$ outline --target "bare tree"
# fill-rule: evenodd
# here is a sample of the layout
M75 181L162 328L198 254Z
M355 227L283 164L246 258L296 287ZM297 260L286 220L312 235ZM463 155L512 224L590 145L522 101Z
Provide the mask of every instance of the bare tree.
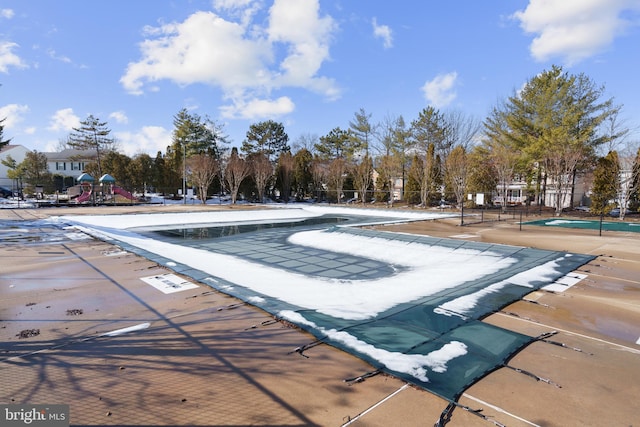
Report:
M226 163L224 170L224 178L227 184L230 194L232 204L236 204L238 193L240 186L246 177L249 176L251 170L250 165L247 161L239 156L236 148L233 148L231 154Z
M327 178L330 188L334 189L338 204L341 201L347 166L347 162L343 157L338 157L330 161L329 166Z
M372 185L373 181L373 163L371 158L369 155L365 155L360 162L353 167L354 184L359 194L362 204L366 203L367 199L367 192Z
M479 137L481 126L481 122L474 117L466 114L458 110L449 110L444 115L444 119L446 126L444 137L444 143L440 154L442 158L446 158L454 147L461 146L467 151L470 147Z
M490 157L490 161L497 175L498 185L498 194L502 201L502 207L503 211L506 210L507 204L507 188L510 182L514 179L516 166L519 158L518 152L506 141L494 141L490 144L491 150L489 155Z
M328 168L327 163L325 160L315 157L312 162L311 171L314 190L315 190L317 199L319 200L321 192L325 183L327 179L328 173Z
M318 135L310 133L305 133L307 134L302 134L293 142L292 147L293 152L297 152L303 149L307 150L313 154L315 150L315 145L319 143L319 139Z
M447 174L444 177L452 189L456 197L457 205L461 207L464 202L464 197L467 184L467 167L468 169L466 152L463 146L459 145L453 149L445 160Z
M389 186L389 202L392 206L395 199L394 192L396 178L401 178L402 186L402 193L398 196L403 197L405 180L406 180L406 166L410 144L410 130L407 129L405 122L402 116L395 117L388 114L379 126L380 131L376 133L378 143L376 147L378 153L377 168L378 172L384 177L383 187Z
M192 182L196 185L199 199L200 199L202 204L206 203L209 188L213 182L219 171L220 167L219 161L213 155L202 153L190 157L187 162L191 173L190 175Z
M505 106L502 104L493 109L491 113L484 123L484 136L483 147L485 147L488 153L489 160L496 174L498 195L501 200L502 209L505 210L507 205L507 188L510 183L514 179L516 167L522 155L514 141L506 136L506 131L507 127Z
M640 150L636 147L630 145L618 154L619 186L617 193L616 202L620 210L619 220L624 220L626 211L633 196L638 192L640 183Z
M274 175L274 169L272 164L267 155L261 152L250 155L249 158L249 162L251 166L251 175L253 178L257 188L259 201L264 203L265 192L267 185Z
M622 105L612 108L610 115L606 118L602 124L604 133L606 136L606 143L601 147L605 152L618 151L619 147L626 142L627 138L631 133L631 129L626 126L626 120L620 117L620 113L622 109Z

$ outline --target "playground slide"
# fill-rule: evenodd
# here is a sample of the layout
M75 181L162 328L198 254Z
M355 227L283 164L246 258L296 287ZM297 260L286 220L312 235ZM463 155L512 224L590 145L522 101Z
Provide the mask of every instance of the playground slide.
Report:
M134 200L135 198L131 193L119 187L115 186L113 188L113 192L116 194L118 194L130 200Z
M91 190L87 191L83 191L76 199L76 203L81 203L89 200L91 196Z

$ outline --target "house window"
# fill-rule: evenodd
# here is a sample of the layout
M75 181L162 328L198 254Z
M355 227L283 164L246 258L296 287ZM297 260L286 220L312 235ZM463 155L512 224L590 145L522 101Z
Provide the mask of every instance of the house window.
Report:
M521 197L521 190L519 189L508 189L507 192L508 201L511 202L519 202Z
M66 170L66 163L64 162L56 162L56 170Z

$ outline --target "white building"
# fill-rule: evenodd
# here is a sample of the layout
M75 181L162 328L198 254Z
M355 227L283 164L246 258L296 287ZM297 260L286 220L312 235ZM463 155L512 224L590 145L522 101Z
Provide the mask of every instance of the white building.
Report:
M76 178L83 173L86 166L88 164L94 160L96 156L96 152L92 150L65 149L59 152L47 152L43 153L47 158L47 167L49 172L54 175L68 176Z
M10 156L18 165L23 162L27 153L30 151L25 146L14 144L8 144L0 149L0 186L6 187L11 189L16 190L13 186L15 186L15 182L7 176L10 168L1 163Z

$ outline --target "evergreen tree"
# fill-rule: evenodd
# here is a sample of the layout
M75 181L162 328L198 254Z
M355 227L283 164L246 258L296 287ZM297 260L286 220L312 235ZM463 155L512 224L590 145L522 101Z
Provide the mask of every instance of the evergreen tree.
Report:
M392 182L392 178L388 172L393 169L393 166L390 167L386 165L394 159L391 156L385 155L378 158L378 163L376 169L378 173L375 184L375 197L376 201L385 202L389 203L391 207L394 201L394 197L391 186Z
M531 165L537 164L542 174L547 176L554 192L556 213L560 215L566 198L573 190L572 183L579 168L588 163L584 161L592 156L596 148L609 140L611 136L606 133L599 133L599 127L615 110L611 99L601 100L604 91L603 87L598 87L584 74L570 75L557 66L553 66L550 70L545 71L528 81L522 90L508 99L504 106L504 116L505 126L495 129L500 136L512 140L516 147L523 152Z
M131 166L132 162L131 158L124 154L113 151L109 151L103 157L102 164L103 170L115 179L118 186L127 189L132 189L134 180L133 174L134 172Z
M53 189L53 178L50 172L48 172L47 161L46 155L35 150L26 153L24 160L18 167L22 171L25 182L32 188L36 186L44 186L47 192L48 191Z
M153 186L154 180L154 160L147 154L143 153L135 156L132 160L131 166L132 170L132 181L133 189L144 194L146 193L149 186Z
M289 138L284 129L283 124L272 120L268 120L260 123L252 124L246 134L246 138L242 144L241 151L248 156L257 153L261 153L267 156L273 163L281 153L291 151L288 144Z
M474 147L468 156L469 164L469 174L468 179L469 191L472 193L483 193L485 197L485 205L491 203L491 195L499 184L498 178L498 174L495 169L495 166L492 160L490 149L485 145L479 145Z
M110 130L107 126L107 122L102 122L97 118L90 114L85 120L80 122L80 127L74 128L68 139L67 144L69 147L81 150L90 150L95 151L98 176L98 178L103 175L101 160L103 153L111 150L115 142L114 138L109 138Z
M5 120L5 118L1 119L0 120L0 150L5 146L9 144L11 140L12 139L7 139L5 140L3 136L4 129L4 125L3 124Z
M173 123L174 127L171 146L167 150L165 160L165 169L172 171L167 178L169 186L177 188L181 185L181 181L186 181L188 173L186 162L192 155L205 154L212 156L215 160L220 158L226 149L227 138L223 133L222 126L208 118L204 118L197 114L189 113L187 109L183 107L174 117Z
M336 127L330 131L327 135L320 137L320 141L315 146L318 156L326 160L331 160L336 158L349 159L355 154L356 147L350 131L346 131L338 127Z
M359 151L364 151L364 153L368 155L370 150L370 145L372 141L373 134L375 133L375 126L371 124L371 114L367 114L364 108L360 108L358 112L355 113L354 121L349 121L349 130L351 131L351 135L354 141L354 150Z
M598 159L594 174L592 193L591 199L592 203L590 211L596 214L604 214L610 211L613 206L611 202L616 198L620 182L620 173L618 159L618 155L616 151L611 151L604 157Z
M282 200L286 203L288 203L291 195L294 170L294 158L290 152L284 152L280 154L277 162L276 173L276 187L279 189Z
M430 106L420 112L418 118L411 122L411 136L413 141L413 145L418 148L419 152L426 153L430 145L433 144L435 153L439 154L447 152L447 139L446 137L447 127L444 115L434 108Z
M308 150L304 148L295 153L293 159L294 163L293 167L292 186L294 192L297 200L300 201L306 197L312 195L314 190L312 169L313 165L313 154Z

